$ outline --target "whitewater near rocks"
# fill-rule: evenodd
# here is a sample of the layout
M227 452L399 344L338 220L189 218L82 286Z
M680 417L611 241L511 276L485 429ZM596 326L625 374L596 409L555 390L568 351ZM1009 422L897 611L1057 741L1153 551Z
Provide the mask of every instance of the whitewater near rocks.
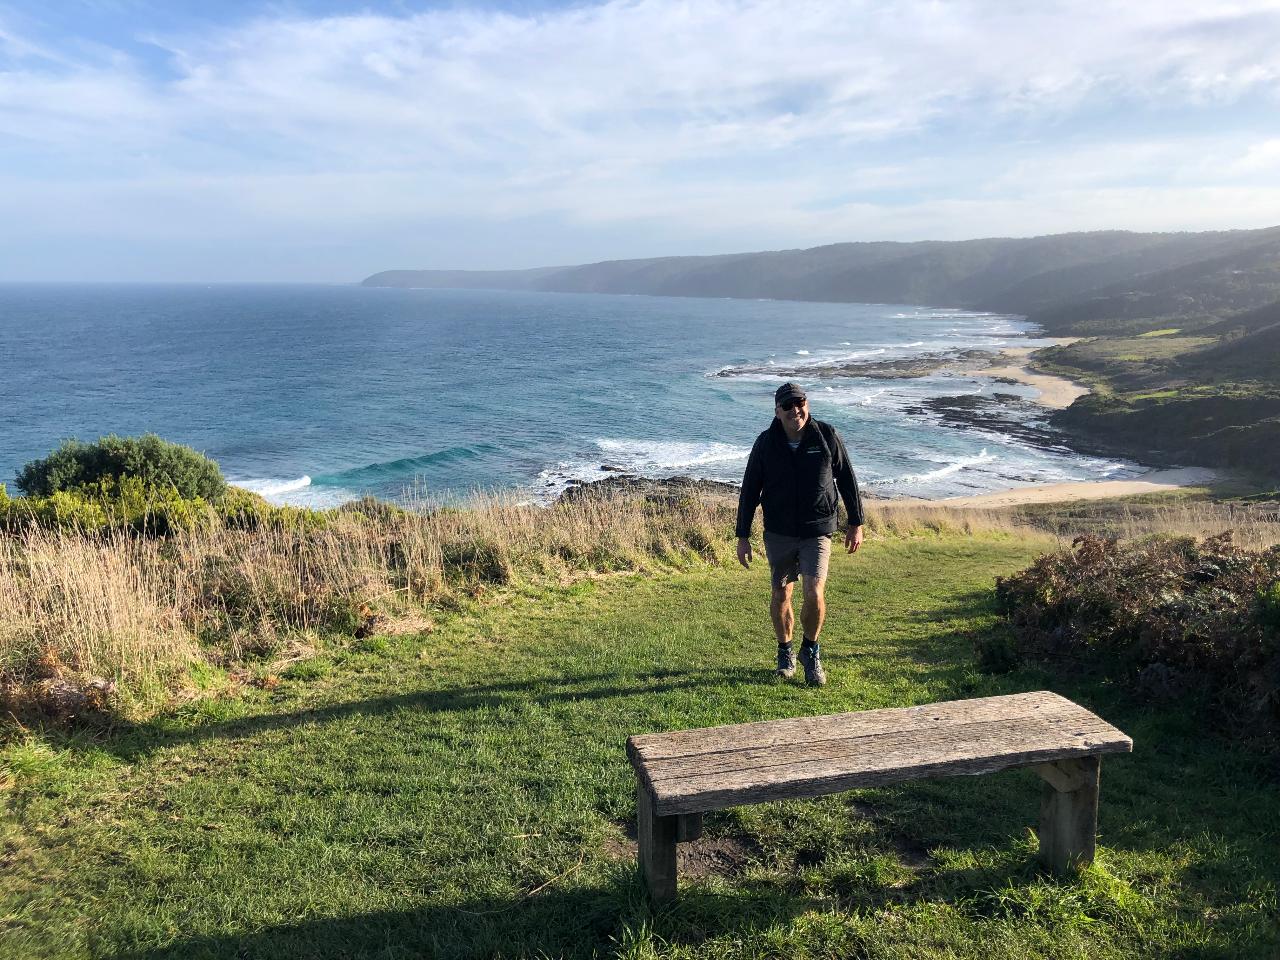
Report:
M846 438L862 483L875 495L929 497L975 495L1022 485L1133 477L1136 465L1073 453L1047 424L1036 387L992 374L1002 351L1046 344L1019 316L884 304L838 304L463 290L421 290L311 286L12 286L0 289L0 325L8 350L0 354L0 399L10 416L0 476L9 476L65 438L154 432L212 455L232 481L278 502L327 507L358 496L456 498L477 490L502 490L548 503L569 487L623 473L644 478L679 476L737 483L752 443L772 418L772 392L786 378L806 384L814 415L835 425Z

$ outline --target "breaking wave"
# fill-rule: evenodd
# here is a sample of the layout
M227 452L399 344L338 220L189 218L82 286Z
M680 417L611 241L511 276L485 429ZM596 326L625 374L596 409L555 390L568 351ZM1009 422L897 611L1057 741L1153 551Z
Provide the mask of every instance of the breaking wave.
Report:
M417 456L372 463L325 475L318 475L314 481L317 485L353 487L359 489L383 486L397 482L411 482L415 476L431 468L479 458L497 451L498 447L492 444L481 443L473 445L457 445Z

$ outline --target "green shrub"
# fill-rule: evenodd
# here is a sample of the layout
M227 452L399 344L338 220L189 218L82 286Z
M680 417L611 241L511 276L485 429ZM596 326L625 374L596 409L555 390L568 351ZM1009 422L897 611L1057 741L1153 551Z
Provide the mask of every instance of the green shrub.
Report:
M321 530L329 523L330 514L304 507L284 506L274 506L259 495L230 485L223 497L214 507L215 512L227 528L252 531L263 529L282 529L300 532Z
M94 484L71 490L59 490L49 495L12 498L0 495L0 530L10 532L36 527L45 529L97 533L109 530L127 530L142 534L165 536L181 530L189 530L212 519L208 504L201 498L188 499L181 497L171 488L149 488L138 478L128 478L118 481L106 478Z
M191 448L165 441L152 433L138 437L106 436L93 443L68 440L46 458L28 463L17 475L16 484L19 490L30 496L48 497L59 492L80 490L107 481L117 484L128 478L140 480L145 490L172 490L182 499L216 502L226 493L227 486L216 463Z
M216 504L216 512L228 528L254 531L259 529L268 522L272 514L273 508L271 504L259 495L243 489L231 486Z
M400 519L408 515L406 510L394 504L379 500L367 495L357 500L344 503L336 508L337 512L381 523L389 523Z
M493 540L478 537L472 540L442 544L442 559L446 570L473 582L503 585L513 582L514 573L510 560L503 545Z

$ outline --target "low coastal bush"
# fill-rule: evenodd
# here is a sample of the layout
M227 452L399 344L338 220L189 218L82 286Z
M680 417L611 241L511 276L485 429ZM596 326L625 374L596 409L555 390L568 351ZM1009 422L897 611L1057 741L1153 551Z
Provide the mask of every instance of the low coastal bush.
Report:
M242 490L232 497L216 463L193 450L150 434L139 437L107 436L93 443L67 441L45 458L28 463L17 475L16 487L27 496L12 498L0 484L0 530L11 533L37 528L95 534L119 531L162 537L213 522L216 510L229 520L251 516L256 520L274 510L264 501Z
M1016 655L1089 664L1123 680L1139 695L1156 698L1202 698L1238 732L1280 734L1280 546L1251 551L1234 545L1230 532L1201 540L1191 537L1153 537L1127 542L1095 536L1077 537L1071 548L1045 555L1020 574L997 580L996 596L1016 635ZM995 650L979 652L989 664L1008 663L1011 651Z
M188 530L211 520L211 507L203 498L183 498L171 487L153 487L134 477L115 479L108 477L72 490L59 490L49 495L10 498L0 485L0 529L11 533L30 528L66 530L84 533L102 533L115 530L154 536L167 536L179 530Z
M191 448L166 441L152 433L137 437L106 436L91 444L69 439L47 457L28 463L17 475L16 488L29 496L48 497L60 492L78 492L105 483L117 489L125 479L139 481L142 490L169 492L182 499L215 502L226 492L227 486L216 463Z
M149 486L139 478L127 477L117 480L108 477L72 490L60 490L46 496L11 497L0 483L0 532L12 534L31 529L61 530L89 536L123 532L152 537L167 537L181 531L220 526L251 531L272 527L318 529L327 522L328 513L302 508L273 505L257 494L230 486L216 503L180 496L173 487Z

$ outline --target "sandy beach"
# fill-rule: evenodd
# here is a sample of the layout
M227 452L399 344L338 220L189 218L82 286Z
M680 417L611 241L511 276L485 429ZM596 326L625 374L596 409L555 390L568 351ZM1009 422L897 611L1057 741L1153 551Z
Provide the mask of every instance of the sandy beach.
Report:
M1035 401L1049 408L1062 409L1089 392L1088 388L1067 378L1035 372L1027 366L1026 361L1037 348L1027 347L1005 348L1001 353L1001 357L1008 362L975 371L978 375L1004 378L1032 386L1041 391ZM1054 338L1053 345L1064 345L1075 342L1080 338Z
M1186 487L1209 484L1221 478L1221 474L1208 468L1187 467L1154 470L1133 479L1112 481L1085 481L1032 485L973 496L945 498L930 500L915 498L897 498L884 502L899 504L924 504L954 508L990 509L1025 505L1114 498L1142 494L1167 492Z
M1086 481L1036 485L969 497L946 498L928 502L943 506L965 508L994 508L1029 504L1101 499L1172 491L1183 487L1203 485L1219 479L1219 474L1206 468L1188 467L1152 471L1134 479L1111 481Z
M912 501L961 508L993 508L1032 504L1108 498L1172 491L1184 487L1208 484L1222 478L1219 473L1205 468L1189 467L1153 470L1134 479L1110 481L1084 481L1034 485L974 496ZM1088 388L1067 378L1034 372L1025 363L1038 347L1005 348L1001 355L1006 363L975 371L978 375L1002 377L1035 387L1041 392L1035 401L1051 409L1062 409L1089 392ZM1080 338L1054 338L1054 345L1070 344Z

